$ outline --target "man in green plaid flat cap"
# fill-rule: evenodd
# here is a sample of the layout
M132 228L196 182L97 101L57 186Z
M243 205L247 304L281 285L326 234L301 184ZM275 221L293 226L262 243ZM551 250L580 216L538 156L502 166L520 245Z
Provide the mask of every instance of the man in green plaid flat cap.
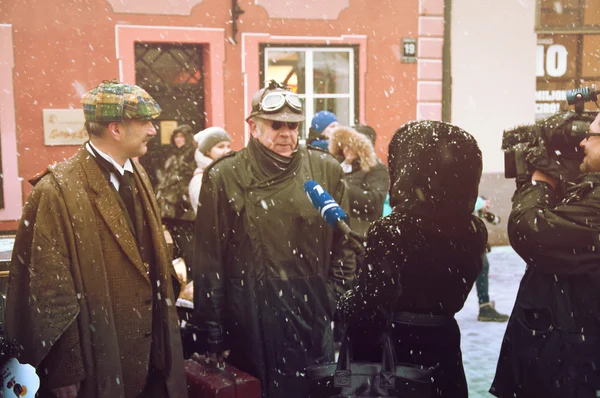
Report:
M135 159L147 153L147 142L157 134L152 121L159 116L161 108L141 87L112 80L104 82L84 95L82 101L89 139L72 158L51 166L43 173L30 180L34 187L28 199L17 234L10 271L5 325L8 335L23 347L20 360L36 367L41 380L40 396L99 398L172 398L187 397L182 350L175 306L175 293L179 288L164 239L158 207L147 174Z

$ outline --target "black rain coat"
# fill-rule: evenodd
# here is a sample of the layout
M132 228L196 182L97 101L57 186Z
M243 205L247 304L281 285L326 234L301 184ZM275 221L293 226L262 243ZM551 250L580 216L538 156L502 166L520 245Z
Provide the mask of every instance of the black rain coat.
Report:
M581 175L577 185L567 190L563 200L545 183L527 184L514 193L513 207L508 226L509 239L512 246L528 265L519 290L503 341L495 378L490 392L499 397L596 397L600 384L600 173Z
M370 171L357 170L345 175L349 190L351 214L353 222L353 231L365 237L372 222L381 218L383 211L383 206L389 187L389 177L387 169L382 163L378 162Z
M307 365L333 361L333 344L331 323L336 299L349 288L355 273L354 253L347 248L344 236L326 224L303 191L304 181L317 180L347 212L348 200L341 167L335 159L323 151L301 146L288 168L267 180L257 179L254 169L258 166L251 150L246 148L216 161L205 171L200 195L195 234L195 250L194 271L196 322L208 325L211 342L218 341L221 333L223 348L231 350L230 362L260 379L264 397L305 398L308 394L304 371Z

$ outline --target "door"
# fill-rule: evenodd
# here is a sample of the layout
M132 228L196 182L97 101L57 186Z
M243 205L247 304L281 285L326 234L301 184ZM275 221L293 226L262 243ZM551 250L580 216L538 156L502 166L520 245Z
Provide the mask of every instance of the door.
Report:
M202 45L194 44L166 43L135 43L136 75L136 84L144 89L158 102L162 109L161 115L155 122L157 137L149 142L147 154L142 157L140 161L147 171L153 185L156 186L156 171L164 167L164 163L171 147L170 141L172 129L182 124L189 124L195 134L205 127L204 82L204 75L202 66L203 50Z

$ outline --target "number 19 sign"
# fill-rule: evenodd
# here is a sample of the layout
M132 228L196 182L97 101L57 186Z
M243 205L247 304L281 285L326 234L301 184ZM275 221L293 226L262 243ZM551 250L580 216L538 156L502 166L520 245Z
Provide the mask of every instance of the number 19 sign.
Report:
M417 43L415 38L402 38L402 63L415 63L416 61L417 47Z

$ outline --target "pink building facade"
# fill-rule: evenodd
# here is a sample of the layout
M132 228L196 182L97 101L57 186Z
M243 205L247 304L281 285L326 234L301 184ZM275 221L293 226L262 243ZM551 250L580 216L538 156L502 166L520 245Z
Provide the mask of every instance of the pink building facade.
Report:
M284 80L304 98L307 121L321 109L333 110L344 124L367 123L378 132L377 150L380 157L386 160L388 140L402 124L413 119L442 119L444 78L444 0L422 0L378 2L359 0L243 0L233 8L232 2L219 0L71 0L63 1L33 0L26 2L0 3L0 131L2 182L0 230L14 230L31 187L27 180L51 163L68 157L75 153L83 139L79 126L82 118L80 99L83 93L105 80L114 78L146 87L165 109L158 123L161 138L157 140L158 149L168 143L170 131L180 123L189 123L196 130L211 126L222 126L232 134L234 150L243 147L248 138L244 120L250 109L251 96L268 79ZM305 123L301 133L305 137L309 127Z

